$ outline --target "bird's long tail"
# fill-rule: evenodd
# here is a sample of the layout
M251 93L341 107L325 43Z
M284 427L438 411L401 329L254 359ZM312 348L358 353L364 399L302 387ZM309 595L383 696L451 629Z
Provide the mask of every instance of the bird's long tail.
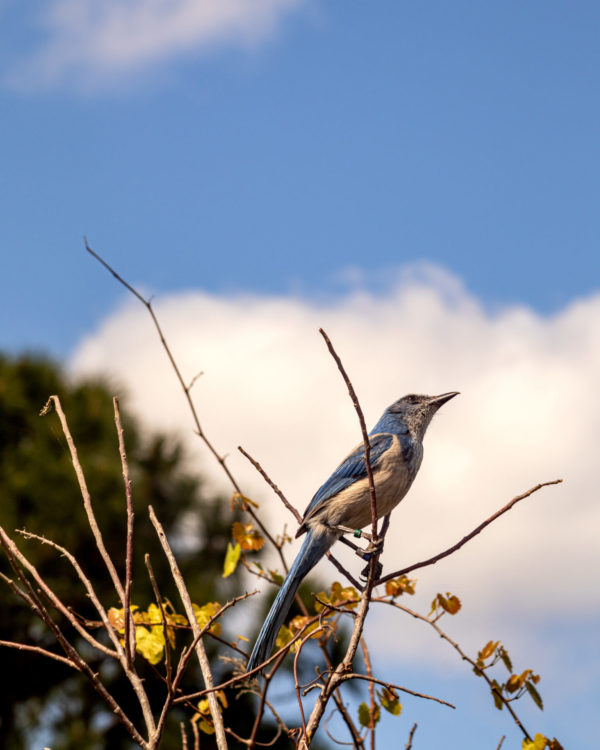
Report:
M300 584L304 578L323 556L336 540L336 536L326 533L319 534L309 530L301 548L275 600L260 631L247 666L247 671L250 671L266 660L270 655L279 630L287 615Z

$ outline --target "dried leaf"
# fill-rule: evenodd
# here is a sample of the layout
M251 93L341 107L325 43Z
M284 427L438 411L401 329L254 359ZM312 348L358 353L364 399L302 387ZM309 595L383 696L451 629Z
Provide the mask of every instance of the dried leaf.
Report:
M260 508L258 504L242 494L236 491L232 495L231 505L231 509L234 510L237 505L243 510L247 510L248 506L256 508Z
M398 697L392 689L383 688L382 690L377 692L379 698L384 709L395 716L399 716L402 711L402 707Z
M509 693L513 693L517 691L522 684L522 682L519 676L513 673L509 678L505 685L505 690Z
M395 597L405 594L414 595L417 579L410 579L405 575L398 578L387 581L385 586L386 594Z
M499 641L493 642L495 641L489 641L482 650L478 652L478 659L484 661L490 657L494 652L500 643Z
M232 536L244 551L255 551L259 550L264 546L265 540L261 535L257 529L255 529L252 523L243 524L239 522L234 522L232 529Z

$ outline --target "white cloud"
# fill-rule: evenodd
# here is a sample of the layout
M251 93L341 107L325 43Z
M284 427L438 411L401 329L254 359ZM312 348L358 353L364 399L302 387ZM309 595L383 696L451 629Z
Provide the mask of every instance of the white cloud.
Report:
M305 0L128 0L51 0L39 15L39 22L47 37L41 48L9 75L9 79L14 85L27 86L51 85L67 79L88 85L107 80L118 82L123 75L137 72L151 65L189 53L223 44L233 44L252 48L272 35L285 15Z
M359 428L343 382L317 331L321 325L329 333L351 376L370 425L390 402L407 392L461 391L461 395L442 408L426 435L424 464L411 492L394 513L383 562L387 572L445 549L517 494L542 481L563 477L566 483L546 489L522 503L449 560L419 573L422 606L438 591L450 587L466 601L466 611L458 619L471 629L475 645L503 625L514 634L527 619L532 625L546 618L570 619L598 611L598 566L597 436L600 425L600 295L578 301L552 317L543 317L524 307L513 307L491 314L449 274L430 267L423 273L403 272L386 292L371 293L360 288L326 306L295 298L211 295L199 291L160 297L154 305L186 380L202 369L204 373L193 389L203 426L249 494L259 499L271 529L277 533L285 520L293 530L296 526L235 448L239 443L258 459L300 511L342 457L360 438ZM185 404L145 310L131 301L113 314L81 344L71 363L75 374L105 371L127 386L135 408L155 427L187 430L201 470L224 487L219 469L194 438ZM361 562L349 556L349 564L358 572Z

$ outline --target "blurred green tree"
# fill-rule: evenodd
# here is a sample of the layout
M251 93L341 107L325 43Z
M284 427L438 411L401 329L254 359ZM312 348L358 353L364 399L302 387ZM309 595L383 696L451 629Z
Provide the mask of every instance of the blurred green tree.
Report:
M123 578L125 539L125 496L110 389L103 381L73 382L54 363L40 356L0 357L0 522L8 532L23 528L54 540L72 552L94 585L105 607L121 607L89 530L65 438L55 415L40 419L39 412L50 394L59 394L79 453L95 511L108 550ZM182 609L162 551L148 518L147 505L152 504L178 556L178 561L194 602L225 601L236 594L237 577L222 579L222 566L233 519L229 499L205 496L200 478L183 469L185 455L181 443L172 436L146 433L128 411L121 408L132 483L135 518L132 601L144 609L154 598L143 558L148 552L163 596L169 598L178 611ZM33 654L5 648L1 649L4 678L0 683L0 747L12 750L30 747L34 735L56 750L133 747L129 737L84 677L55 661ZM47 545L17 538L18 544L60 598L82 617L97 620L97 615L69 564ZM0 639L30 643L61 653L53 638L27 606L0 581ZM110 661L70 632L88 661L126 712L137 721L139 706L126 680ZM252 701L240 698L227 714L227 723L246 737L253 718ZM190 717L190 710L174 709L163 738L163 747L180 747L179 722ZM164 687L148 664L141 663L142 676L156 683L156 705L164 698ZM203 685L198 671L192 666L182 687L188 693ZM226 677L227 668L214 659L217 680ZM6 557L0 554L0 571L12 576ZM211 738L204 735L202 747L211 747Z

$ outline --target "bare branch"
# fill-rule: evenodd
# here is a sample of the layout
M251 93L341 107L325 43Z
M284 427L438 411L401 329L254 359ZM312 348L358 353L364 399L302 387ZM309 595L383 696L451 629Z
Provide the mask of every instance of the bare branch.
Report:
M348 673L341 676L340 681L345 681L353 679L359 679L381 685L389 689L397 690L417 697L433 701L449 707L455 710L456 706L442 699L433 696L418 692L402 686L380 680L368 675L363 675L359 673Z
M269 477L258 461L257 461L251 456L240 446L238 446L238 450L244 455L257 470L268 484L282 501L285 506L294 516L299 525L302 523L302 516L289 502L283 493L275 483Z
M407 743L405 747L405 750L411 750L414 736L418 725L415 721L410 731Z
M202 428L196 408L191 397L191 389L195 381L195 377L187 386L168 344L153 308L151 300L147 300L132 286L121 277L103 258L90 248L84 236L85 249L112 274L114 278L138 299L147 309L160 339L161 343L183 392L190 411L196 432L206 447L221 467L236 492L242 495L240 487L226 464L226 457L218 452L206 435ZM285 569L287 570L287 565L284 557L274 538L251 507L247 506L245 510L253 519L263 534L278 551Z
M544 487L562 483L562 478L557 480L549 481L538 484L522 494L517 496L487 519L457 543L443 552L427 560L407 567L383 577L378 580L375 585L380 585L392 579L426 566L432 565L444 558L452 554L477 535L489 525L513 507L520 501L530 496Z
M131 667L135 655L136 645L135 631L131 609L132 560L132 553L134 518L131 483L122 427L118 398L114 396L113 401L114 411L125 489L127 516L126 545L126 564L124 606L124 620L125 624L124 645L128 668Z
M372 524L372 532L373 542L376 542L378 537L377 530L377 512L375 488L370 459L370 443L363 413L353 386L340 359L331 342L328 336L322 328L318 330L324 339L330 353L335 361L347 387L351 399L357 414L360 424L365 450L365 464L369 483Z
M176 585L194 635L197 640L195 648L204 680L207 689L213 687L213 680L209 661L201 639L202 634L194 612L190 596L164 531L154 512L153 507L149 506L150 518L158 536L170 566L172 575ZM214 726L219 750L226 750L227 746L222 716L216 696L212 691L208 696L209 707Z
M70 452L72 461L79 485L88 521L98 549L113 582L115 588L124 608L125 606L125 593L112 560L108 554L92 507L91 498L82 468L78 458L77 450L69 429L58 395L51 395L41 413L42 417L48 413L53 403L61 423L62 428L65 435Z
M527 739L531 740L531 737L516 714L510 703L496 687L490 679L484 670L478 668L476 662L463 651L460 646L445 633L435 622L413 610L389 599L375 598L373 602L383 603L401 610L415 618L427 623L434 629L439 636L453 647L464 661L468 662L484 678L490 690L506 707L514 721Z
M11 648L22 651L29 651L49 658L60 662L80 672L81 670L78 665L74 663L71 659L56 654L41 647L14 642L8 641L0 640L0 646Z
M10 547L12 553L28 571L48 600L69 622L86 641L95 648L110 657L118 659L121 648L116 635L113 639L114 650L109 649L92 636L81 624L72 612L46 583L35 567L18 549L14 543L2 529L0 533L6 537L3 543ZM97 597L89 579L84 574L73 555L63 547L45 538L23 530L16 531L26 538L37 540L58 550L72 565L87 591L88 595L102 618L109 634L114 633L108 622L107 615Z

